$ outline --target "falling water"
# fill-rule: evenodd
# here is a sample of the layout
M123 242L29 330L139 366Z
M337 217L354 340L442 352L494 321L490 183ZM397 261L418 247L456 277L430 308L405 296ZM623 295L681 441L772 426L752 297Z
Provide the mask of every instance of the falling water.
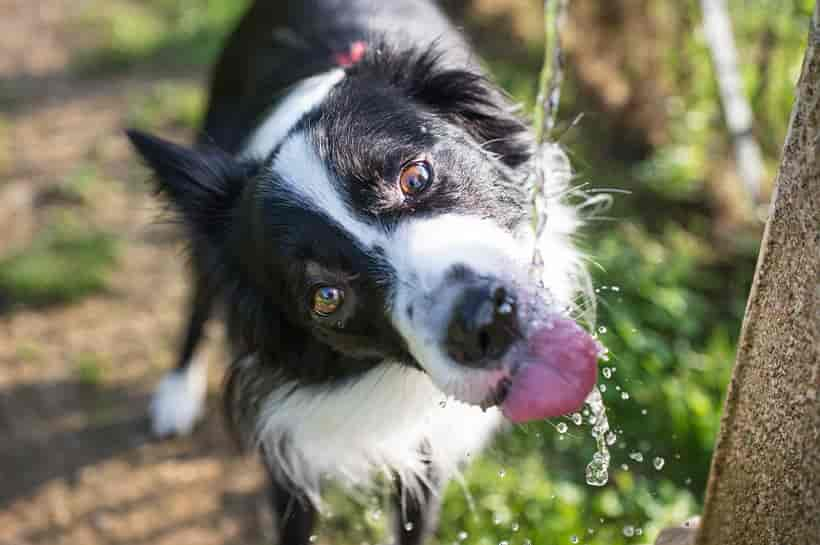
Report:
M544 268L544 261L540 251L540 241L547 225L548 196L543 183L548 180L569 182L572 176L571 165L565 153L557 143L545 142L542 146L538 158L540 163L536 166L542 176L535 176L531 186L531 217L534 234L533 254L530 269L530 276L541 288ZM608 438L610 430L601 393L604 389L602 384L602 389L594 388L585 401L590 414L588 421L592 426L592 435L596 442L596 451L586 467L586 483L592 486L604 486L608 481L609 476L610 454L608 448ZM604 374L610 379L613 369L604 368ZM558 428L559 433L566 431L566 424L561 423L564 429ZM602 346L601 355L606 360L606 351ZM598 330L602 334L606 332L606 328L602 327ZM573 416L573 421L578 420Z
M606 414L606 410L599 390L595 388L586 399L586 403L590 409L592 425L592 435L596 442L596 451L586 467L586 483L592 486L604 486L608 481L608 471L610 463L610 456L607 437L609 433L609 426Z

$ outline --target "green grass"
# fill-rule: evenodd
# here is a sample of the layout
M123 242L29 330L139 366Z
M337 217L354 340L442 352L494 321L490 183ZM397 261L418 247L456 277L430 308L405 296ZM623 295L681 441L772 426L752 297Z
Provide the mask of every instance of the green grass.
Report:
M35 343L30 341L28 342L24 342L17 346L15 352L16 358L23 363L36 363L42 360L43 356L41 347Z
M223 38L246 4L245 0L228 1L222 0L93 0L79 13L74 22L77 29L94 37L91 41L92 45L79 51L73 59L73 67L82 74L102 74L143 64L170 66L187 68L204 66L211 62L218 51Z
M117 243L111 235L95 231L85 231L78 228L62 225L49 229L32 242L29 247L0 261L0 296L6 304L16 305L20 304L37 306L54 303L67 303L105 289L107 285L107 278L114 266L117 254Z
M201 86L190 82L166 81L154 85L148 94L142 93L131 101L127 117L127 125L145 130L155 130L172 127L177 128L195 129L199 126L204 106L205 94Z
M79 382L84 385L92 387L97 387L102 383L104 372L104 363L97 354L90 352L84 352L74 358L74 365L75 373Z
M10 147L11 143L9 133L10 126L8 121L4 116L0 114L0 177L4 174L11 165L11 152Z

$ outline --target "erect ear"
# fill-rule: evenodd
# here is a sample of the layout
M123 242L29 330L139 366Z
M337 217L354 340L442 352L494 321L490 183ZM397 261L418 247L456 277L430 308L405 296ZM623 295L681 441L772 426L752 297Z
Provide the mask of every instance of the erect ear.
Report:
M480 73L472 69L453 68L454 64L448 61L438 43L434 43L422 49L402 49L383 44L377 47L369 47L364 59L347 70L352 74L371 72L372 76L384 79L390 84L400 88L411 98L432 108L434 112L461 127L485 150L496 156L509 167L516 168L527 162L532 155L534 148L532 136L525 122L517 113L513 104L501 89Z
M509 167L516 168L528 161L533 154L533 138L524 120L519 116L513 103L502 90L484 75L470 69L453 68L442 62L443 57L433 47L421 53L412 63L405 80L405 85L409 85L411 95L453 121L469 133L483 149L495 155Z
M155 174L157 192L165 197L181 215L184 221L202 234L215 235L222 233L229 218L230 211L238 198L246 180L253 175L256 165L245 163L214 147L193 149L132 129L125 132L138 153Z

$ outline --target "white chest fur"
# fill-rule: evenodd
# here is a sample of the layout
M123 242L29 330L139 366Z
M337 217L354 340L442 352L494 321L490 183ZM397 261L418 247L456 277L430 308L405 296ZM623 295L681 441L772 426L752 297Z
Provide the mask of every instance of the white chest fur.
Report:
M285 385L270 394L259 420L259 438L271 460L293 484L305 491L318 506L321 478L331 477L353 486L366 486L377 472L397 474L411 489L426 478L428 461L441 476L450 475L463 460L480 449L500 424L502 417L496 409L485 411L444 397L423 372L394 364L382 364L345 386L317 386L292 390L292 385ZM421 451L424 444L429 452Z

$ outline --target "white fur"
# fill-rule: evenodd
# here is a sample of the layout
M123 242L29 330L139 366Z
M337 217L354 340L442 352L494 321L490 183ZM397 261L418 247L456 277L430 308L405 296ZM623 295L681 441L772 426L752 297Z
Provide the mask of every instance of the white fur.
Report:
M194 360L183 371L175 370L167 374L160 383L155 392L149 409L152 423L152 430L155 435L161 437L172 435L184 435L190 433L202 414L207 388L207 367L202 360Z
M398 330L406 340L411 353L430 375L434 383L444 392L467 403L481 403L491 393L503 374L500 370L484 371L465 367L451 360L441 348L458 288L447 285L446 274L455 264L463 264L480 275L520 279L523 275L515 271L526 271L527 248L494 223L477 217L446 214L419 220L410 220L399 226L393 241L388 247L388 259L398 275L397 289L393 297L392 319ZM413 308L412 318L406 310L411 304Z
M266 157L271 151L288 133L297 122L307 113L323 102L332 89L344 76L344 69L334 69L325 73L308 78L296 84L261 125L257 128L249 139L243 155L250 157Z
M288 137L277 154L270 168L284 179L284 185L280 184L275 190L289 193L290 197L298 200L304 207L324 214L356 239L365 249L378 242L385 242L384 231L362 221L354 216L349 206L338 192L326 167L320 159L314 146L303 131Z
M330 477L350 486L367 485L375 474L382 471L389 476L395 471L411 491L426 479L426 462L431 462L440 477L450 476L469 455L478 452L501 422L500 414L495 408L487 411L448 398L434 385L427 374L394 363L384 363L346 385L300 387L294 390L295 384L286 384L268 395L260 419L259 437L267 454L293 484L306 493L309 499L320 506L321 479ZM424 443L430 446L430 453L421 452Z

